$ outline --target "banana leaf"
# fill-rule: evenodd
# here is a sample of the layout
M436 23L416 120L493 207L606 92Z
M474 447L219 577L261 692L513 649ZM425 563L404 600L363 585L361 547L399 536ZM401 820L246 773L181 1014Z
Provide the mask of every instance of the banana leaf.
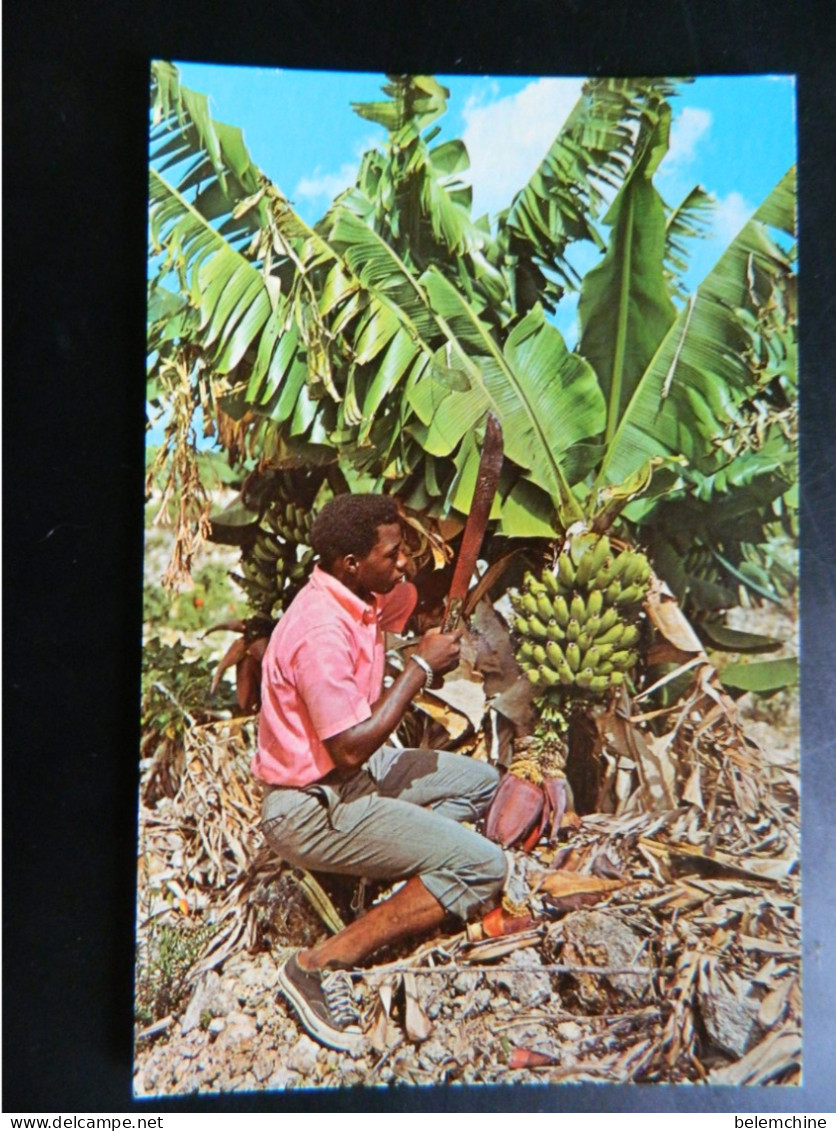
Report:
M664 267L667 284L672 294L683 300L688 296L682 285L681 280L689 265L689 240L707 238L710 234L711 215L716 211L716 199L701 186L697 184L667 216L665 224L665 244Z
M618 188L629 170L637 124L643 116L653 116L653 106L674 89L663 80L593 78L584 83L582 93L532 177L514 197L508 209L499 214L494 259L509 257L516 264L512 274L521 274L535 286L527 305L515 286L516 309L519 314L539 300L550 310L554 301L559 299L564 289L576 289L580 282L566 255L567 247L578 240L588 241L603 250L603 242L594 223L605 202L604 190Z
M782 659L734 664L724 667L719 673L722 685L737 690L750 691L760 694L769 694L797 684L799 679L799 665L796 657Z
M149 172L150 217L151 227L157 238L174 249L199 314L198 339L207 350L214 346L215 368L222 374L233 369L256 339L270 315L271 303L263 275L225 240L197 210L153 168Z
M604 260L585 275L577 312L582 331L578 350L593 366L608 404L605 443L609 443L621 418L623 404L627 404L648 364L676 315L665 280L666 223L663 203L651 179L668 146L670 110L666 107L658 118L652 133L644 140L643 151L603 221L613 229Z
M707 620L702 626L706 634L714 646L725 651L740 653L753 653L773 651L779 649L782 645L783 641L758 634L732 629L722 624Z
M531 479L546 490L568 516L581 516L561 465L564 453L578 442L599 432L603 422L603 400L590 367L583 359L569 352L558 330L546 322L541 307L536 307L511 331L502 350L466 302L439 273L431 270L422 279L433 307L450 342L458 352L473 386L466 392L440 390L437 382L425 381L411 390L410 399L419 416L429 425L425 446L436 455L450 453L488 409L494 411L502 424L507 458L526 470Z
M733 415L734 407L752 394L755 382L747 363L748 337L736 311L747 306L765 311L791 272L786 256L771 242L759 217L773 213L775 200L784 197L784 179L737 236L668 330L637 384L612 436L597 478L598 485L622 481L651 456L684 456L706 474L728 461L712 442L724 433Z

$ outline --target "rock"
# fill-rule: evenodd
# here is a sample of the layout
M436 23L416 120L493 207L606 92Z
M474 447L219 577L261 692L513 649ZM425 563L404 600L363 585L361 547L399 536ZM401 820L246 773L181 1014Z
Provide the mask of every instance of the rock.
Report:
M650 969L650 963L646 953L639 954L644 940L618 913L611 911L579 911L570 914L564 919L563 938L570 965L577 955L579 965L602 966L617 968L640 966ZM649 979L640 974L608 974L603 978L590 974L598 982L605 981L616 991L627 999L642 999L650 983Z
M154 1094L154 1089L156 1082L156 1073L147 1067L137 1071L134 1076L133 1085L133 1094L136 1099Z
M298 1075L285 1065L280 1065L267 1080L266 1087L270 1089L287 1089L292 1088L299 1079Z
M710 977L708 986L701 978L698 998L700 1010L708 1036L714 1045L737 1058L741 1057L752 1048L762 1034L758 1019L760 1002L751 992L751 987L734 973L728 972L721 976Z
M287 1056L287 1066L304 1077L311 1076L315 1069L320 1050L320 1046L307 1036L303 1035L297 1041Z
M477 972L459 971L451 984L451 989L454 994L463 995L476 988L480 980L481 974Z
M269 970L265 969L264 963L251 962L245 964L236 977L237 985L251 989L262 990L275 983L275 968L271 962Z
M213 998L209 1005L209 1012L216 1017L225 1017L235 1010L237 1006L237 999L235 995L225 990L221 989Z
M221 986L221 980L217 971L209 970L198 980L181 1022L181 1034L186 1035L200 1025L202 1015L206 1012L211 1012L210 1005L220 990Z
M226 1021L222 1018L213 1018L208 1025L208 1032L215 1034L219 1034L223 1032L226 1027Z
M231 1051L236 1050L243 1046L251 1046L257 1035L257 1029L253 1018L242 1012L231 1012L225 1019L225 1026L217 1042L218 1047Z
M349 1061L344 1060L341 1064L338 1078L341 1086L346 1088L361 1085L365 1083L367 1078L366 1072L361 1071Z
M257 1056L252 1066L251 1070L255 1078L259 1083L263 1083L270 1077L274 1070L275 1066L275 1056L270 1054L265 1051L261 1051Z
M489 989L484 987L475 991L472 1001L467 1011L468 1016L480 1014L490 1007L493 1000L493 992Z
M450 1053L446 1041L436 1037L432 1037L420 1046L419 1063L426 1067L431 1068L449 1057Z
M552 995L550 977L547 973L537 969L542 965L538 956L531 948L514 952L509 956L506 967L496 982L507 989L511 998L527 1008L533 1008L550 1000Z
M573 1043L580 1039L582 1032L581 1028L577 1023L570 1021L559 1023L556 1031L561 1041L567 1043Z

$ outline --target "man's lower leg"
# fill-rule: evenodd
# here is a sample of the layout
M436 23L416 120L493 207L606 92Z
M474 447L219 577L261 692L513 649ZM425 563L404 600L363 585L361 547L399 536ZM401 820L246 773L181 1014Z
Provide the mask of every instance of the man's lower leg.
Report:
M416 875L386 901L373 907L363 916L324 942L300 952L297 956L299 964L306 969L319 969L329 966L345 967L354 966L383 946L441 925L447 913L442 905L428 890Z

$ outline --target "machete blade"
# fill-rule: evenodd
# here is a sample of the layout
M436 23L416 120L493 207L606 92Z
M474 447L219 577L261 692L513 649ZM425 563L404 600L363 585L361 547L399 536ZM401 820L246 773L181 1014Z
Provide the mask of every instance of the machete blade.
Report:
M498 483L503 460L503 445L501 424L494 413L488 413L484 446L481 455L471 507L467 520L446 604L441 632L452 632L460 621L465 600L486 529Z

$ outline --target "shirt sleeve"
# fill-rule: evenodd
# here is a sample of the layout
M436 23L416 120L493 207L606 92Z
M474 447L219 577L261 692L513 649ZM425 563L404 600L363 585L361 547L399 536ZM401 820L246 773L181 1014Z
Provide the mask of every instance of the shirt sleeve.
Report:
M417 603L417 590L411 582L402 582L394 587L390 592L379 597L381 611L380 626L383 631L399 633L408 621Z
M370 704L357 685L352 658L351 643L339 626L323 626L314 629L306 635L295 651L292 661L293 677L297 691L306 709L315 733L322 742L369 718L372 712Z

